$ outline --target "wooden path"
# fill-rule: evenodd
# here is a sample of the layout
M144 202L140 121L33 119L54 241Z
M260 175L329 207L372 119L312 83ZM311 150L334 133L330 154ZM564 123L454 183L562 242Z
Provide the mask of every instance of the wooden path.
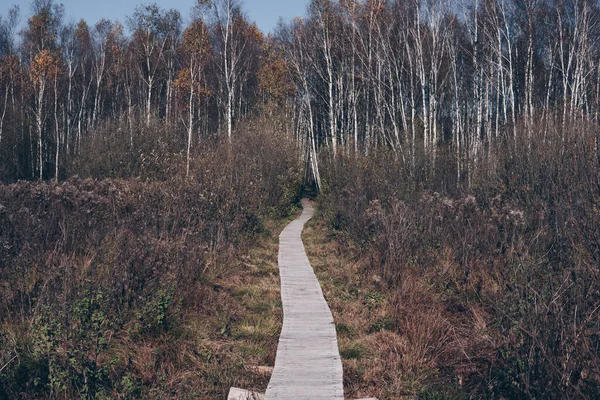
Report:
M280 235L279 262L281 285L281 293L284 316L283 326L278 346L274 370L266 392L265 400L343 400L343 371L337 343L335 327L331 312L323 296L320 285L308 260L301 238L301 234L304 224L313 216L313 209L309 201L305 199L302 202L304 209L301 216L286 227Z

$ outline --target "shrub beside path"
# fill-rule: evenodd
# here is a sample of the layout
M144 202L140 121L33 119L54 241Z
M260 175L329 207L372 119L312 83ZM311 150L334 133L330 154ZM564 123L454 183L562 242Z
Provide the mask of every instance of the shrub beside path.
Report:
M344 400L342 364L339 353L334 322L331 312L323 295L320 285L308 260L301 237L303 226L313 215L313 207L307 199L302 199L304 209L300 217L289 224L282 232L279 239L279 263L281 283L281 293L284 316L283 326L279 341L274 370L266 392L266 400L294 400L311 399Z

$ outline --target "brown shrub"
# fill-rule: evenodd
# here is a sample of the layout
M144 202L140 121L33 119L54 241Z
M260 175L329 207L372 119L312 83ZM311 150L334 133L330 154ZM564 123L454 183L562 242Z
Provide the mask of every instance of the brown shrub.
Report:
M282 134L251 130L237 134L235 144L212 143L200 148L194 158L192 176L186 180L179 168L156 166L158 173L146 167L124 167L123 172L113 173L111 161L104 166L102 160L80 159L88 166L79 171L82 176L141 176L145 178L112 179L72 178L58 184L21 182L0 188L0 380L0 397L15 398L19 396L64 398L83 397L163 398L178 392L182 397L200 378L186 373L199 357L189 346L187 323L197 313L223 315L222 335L227 335L232 320L238 313L228 303L228 295L212 282L220 277L236 273L238 251L248 248L258 233L265 231L264 218L287 216L296 205L300 191L301 174L294 144ZM231 360L229 373L222 379L230 379L240 364ZM161 160L170 166L179 164Z
M361 248L361 257L369 262L363 273L381 275L387 286L387 296L396 304L397 332L405 344L399 352L402 373L409 371L417 375L415 394L420 390L447 393L459 391L488 396L527 397L532 398L593 397L600 387L599 319L600 293L598 284L600 259L600 169L593 135L563 135L560 127L554 127L534 140L516 145L500 144L474 171L471 188L448 187L441 164L427 176L410 175L402 163L387 155L324 160L325 188L319 200L319 212L332 229L342 248ZM595 128L581 125L569 127L569 132L587 131Z

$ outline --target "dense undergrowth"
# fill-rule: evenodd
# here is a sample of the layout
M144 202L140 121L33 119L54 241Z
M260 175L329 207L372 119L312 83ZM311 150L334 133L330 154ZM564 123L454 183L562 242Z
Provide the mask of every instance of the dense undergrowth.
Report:
M249 302L247 293L232 285L253 261L251 255L274 228L265 225L266 221L284 218L294 212L301 187L301 175L296 146L286 136L264 126L259 130L249 125L245 132L238 132L233 143L215 141L201 145L193 159L190 178L185 178L183 158L165 144L163 153L143 152L144 145L135 146L136 158L131 155L129 132L112 139L98 133L93 144L100 152L101 141L120 140L124 146L111 146L111 153L85 152L86 157L74 160L69 175L80 175L58 183L22 182L0 187L0 398L223 398L231 384L255 386L266 378L254 376L244 369L247 362L272 363L274 354L259 347L267 342L274 349L278 331L275 321L265 335L243 336L255 314L265 314L266 308L278 306L273 296L263 298ZM264 278L277 289L276 271L258 267L252 282L243 284L248 292ZM167 130L146 132L145 140L167 141ZM231 343L241 340L249 355ZM281 318L275 308L266 313Z
M22 182L0 187L0 398L224 398L230 385L264 391L272 364L282 316L278 289L276 235L297 205L302 177L296 145L265 120L247 124L231 143L211 139L194 150L190 176L185 178L185 157L179 139L158 122L133 129L109 122L82 144L91 148L65 166L62 183ZM584 125L533 130L531 144L509 141L481 151L468 180L457 176L454 160L443 152L405 165L395 154L379 153L369 157L322 157L323 189L317 200L319 219L310 223L303 239L336 320L347 397L409 398L594 398L600 390L600 164L594 127Z
M347 395L366 395L387 398L418 395L424 398L466 397L509 398L594 398L600 391L600 175L598 149L593 126L576 126L538 131L531 145L504 143L504 152L493 151L482 159L468 189L447 188L456 173L453 165L440 154L436 166L420 176L391 155L325 160L324 193L318 198L318 212L336 245L329 255L309 243L309 254L320 276L336 318L344 363Z

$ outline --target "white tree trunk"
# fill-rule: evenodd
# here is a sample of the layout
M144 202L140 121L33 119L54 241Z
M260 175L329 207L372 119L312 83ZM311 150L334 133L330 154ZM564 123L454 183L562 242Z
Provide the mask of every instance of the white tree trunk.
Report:
M193 120L194 110L193 108L194 104L193 100L194 96L194 90L193 79L190 88L189 105L188 124L187 150L186 157L187 155L186 170L186 177L189 177L190 165L190 155L192 139L193 131Z
M39 180L43 180L43 100L45 89L45 81L41 81L40 86L37 92L37 101L36 118L36 122L38 133L38 158L39 176Z

